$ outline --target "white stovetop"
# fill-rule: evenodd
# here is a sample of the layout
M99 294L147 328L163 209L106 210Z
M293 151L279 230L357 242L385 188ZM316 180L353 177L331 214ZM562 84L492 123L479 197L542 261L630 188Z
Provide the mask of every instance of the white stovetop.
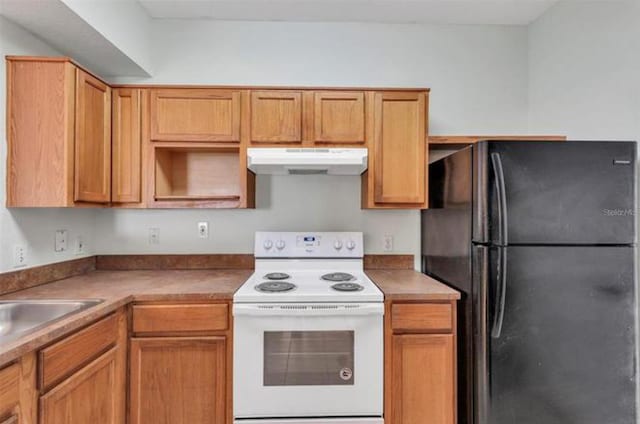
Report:
M377 287L365 274L362 267L362 260L356 259L323 260L311 259L290 259L272 260L256 260L256 270L234 295L234 303L279 303L312 302L316 303L329 302L383 302L383 294ZM282 272L290 275L290 279L282 280L290 282L296 285L295 289L287 292L271 293L258 292L255 287L259 284L268 280L263 277L269 272ZM352 292L341 292L330 288L335 282L322 280L320 276L333 272L346 272L351 274L357 279L349 281L363 286L363 290Z

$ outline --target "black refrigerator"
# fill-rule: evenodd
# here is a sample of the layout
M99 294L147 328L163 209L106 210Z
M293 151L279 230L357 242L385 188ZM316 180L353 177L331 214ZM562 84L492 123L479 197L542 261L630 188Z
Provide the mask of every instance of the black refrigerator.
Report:
M459 424L637 424L637 361L636 218L636 142L544 142L486 141L466 148L429 165L430 208L422 212L422 266L425 273L463 292L458 313L459 361L458 368Z

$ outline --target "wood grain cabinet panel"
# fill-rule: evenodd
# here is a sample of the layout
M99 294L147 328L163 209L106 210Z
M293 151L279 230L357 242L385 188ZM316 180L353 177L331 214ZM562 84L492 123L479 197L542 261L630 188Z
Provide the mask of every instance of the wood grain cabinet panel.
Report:
M134 305L132 315L132 329L134 333L157 333L180 332L200 332L223 331L228 328L228 320L229 308L226 304L195 304L173 305Z
M453 324L453 316L452 305L449 303L432 303L426 304L420 303L416 304L404 303L394 303L392 307L392 327L394 331L417 331L440 332L451 332Z
M298 91L264 90L264 91L251 91L250 143L302 143L302 93Z
M118 331L118 317L113 314L43 349L39 353L40 370L39 375L39 387L44 390L48 390L52 385L57 383L117 343Z
M364 92L334 91L322 91L314 93L314 143L358 144L365 142L365 109Z
M17 362L0 370L0 418L16 417L18 416L20 400L20 378L21 380L20 366Z
M111 88L101 81L78 68L76 78L76 112L75 135L75 192L74 201L79 202L108 203L110 199L111 179Z
M76 74L76 67L65 61L35 61L12 57L7 59L7 198L6 203L7 207L65 207L73 205L74 195L74 134Z
M455 424L454 345L453 335L395 335L393 339L393 369L392 388L395 400L392 415L394 424Z
M112 348L40 398L40 424L58 424L81 423L110 424L123 424L123 404L122 400L124 387L120 385L118 358L118 348Z
M236 90L212 89L193 89L157 89L151 90L151 132L150 139L156 141L222 142L240 142L240 91Z
M376 93L374 108L374 168L375 176L374 183L375 203L423 204L426 199L426 169L427 165L426 146L426 116L425 95L421 93Z
M130 424L170 424L181 423L204 424L226 424L227 412L227 390L226 337L164 337L162 338L132 338L130 346Z
M118 203L136 203L141 201L141 98L142 90L138 89L121 88L113 90L112 97L112 190L111 201Z

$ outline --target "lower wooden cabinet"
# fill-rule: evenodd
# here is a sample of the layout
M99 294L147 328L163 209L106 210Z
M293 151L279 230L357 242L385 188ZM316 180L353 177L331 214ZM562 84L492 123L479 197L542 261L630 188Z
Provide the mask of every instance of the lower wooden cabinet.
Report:
M232 404L232 324L231 310L229 302L213 302L209 303L145 303L132 305L131 326L129 380L129 424L171 424L178 423L201 424L229 424L233 421Z
M127 316L122 309L38 351L39 384L40 391L39 408L39 424L63 424L76 423L99 424L125 424L126 384L127 330Z
M393 395L398 399L394 402L393 415L393 422L397 424L417 424L421 423L448 424L455 422L454 363L454 350L453 335L398 335L393 337L393 361L392 379Z
M47 424L90 423L95 424L118 424L123 423L122 411L124 396L123 387L119 386L120 378L118 374L121 370L118 359L118 347L114 347L77 372L40 398L40 424Z
M226 422L226 338L219 336L213 337L177 337L135 338L131 339L130 390L130 424L169 424L173 423L208 424L222 424Z
M396 303L388 302L385 329L385 424L456 424L456 359L455 302L445 303Z
M35 386L36 374L36 367L35 354L32 353L25 356L16 362L6 366L0 370L0 424L35 424L37 417L37 394Z

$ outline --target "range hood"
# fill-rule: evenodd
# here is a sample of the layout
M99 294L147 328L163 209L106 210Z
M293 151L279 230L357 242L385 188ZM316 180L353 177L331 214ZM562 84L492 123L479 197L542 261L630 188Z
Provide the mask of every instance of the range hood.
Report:
M367 168L368 153L366 148L250 148L246 150L248 155L247 168L256 174L287 175L311 175L315 174L338 175L361 175Z

